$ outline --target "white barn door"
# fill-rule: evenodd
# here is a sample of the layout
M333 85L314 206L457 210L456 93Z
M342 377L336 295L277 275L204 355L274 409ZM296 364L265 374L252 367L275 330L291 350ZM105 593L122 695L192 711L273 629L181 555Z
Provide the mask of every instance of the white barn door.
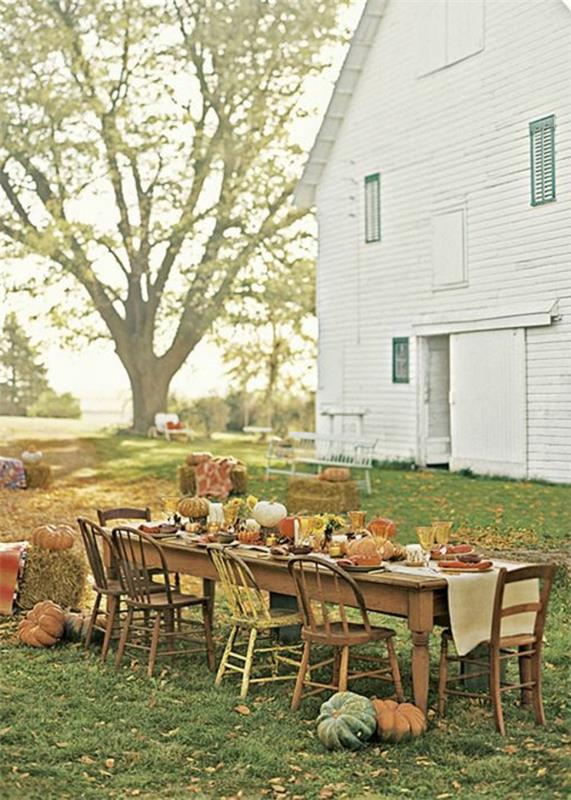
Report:
M525 336L523 328L458 334L452 335L450 345L451 379L451 440L452 454L450 469L470 468L479 473L503 475L516 478L527 477L526 377L525 360Z

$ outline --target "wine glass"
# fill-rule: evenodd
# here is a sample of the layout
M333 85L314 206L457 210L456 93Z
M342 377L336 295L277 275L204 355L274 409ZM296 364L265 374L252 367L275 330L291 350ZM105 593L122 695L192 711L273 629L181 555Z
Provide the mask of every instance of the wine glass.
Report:
M304 542L308 539L311 528L313 521L313 517L309 516L299 516L299 541L295 544L300 544Z
M450 539L451 531L453 522L443 521L436 521L431 524L434 530L435 540L437 544L443 545L447 545Z
M161 497L162 506L168 518L168 521L177 524L177 512L178 506L180 499L178 495L166 495Z
M364 528L366 519L366 512L362 511L350 511L348 513L350 521L351 530L356 533L357 532Z
M429 562L431 548L435 540L435 529L431 526L422 526L416 528L417 535L425 556L425 562Z

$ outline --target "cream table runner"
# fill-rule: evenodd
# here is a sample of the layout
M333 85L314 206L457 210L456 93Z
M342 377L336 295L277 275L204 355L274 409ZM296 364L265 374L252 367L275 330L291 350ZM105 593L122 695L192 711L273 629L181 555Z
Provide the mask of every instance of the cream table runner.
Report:
M452 635L458 655L464 656L482 642L490 639L494 600L499 568L504 567L511 571L525 564L494 560L494 569L488 572L476 574L447 574L436 569L436 562L432 562L428 568L411 568L396 564L390 564L389 571L426 576L436 576L444 578L448 584L448 604ZM506 586L504 597L504 607L539 601L539 585L537 580L528 580ZM533 632L535 612L514 615L503 619L501 632L502 636Z

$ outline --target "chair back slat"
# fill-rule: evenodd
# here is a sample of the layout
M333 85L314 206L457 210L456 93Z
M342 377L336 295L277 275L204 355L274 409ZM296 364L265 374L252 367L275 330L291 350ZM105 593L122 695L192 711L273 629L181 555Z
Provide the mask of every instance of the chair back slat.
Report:
M218 545L212 545L207 548L209 556L218 574L224 595L230 607L232 616L250 624L254 624L271 619L268 606L248 565L238 556L228 549Z
M509 571L505 567L499 570L494 602L492 622L491 641L493 645L497 645L501 637L501 628L503 619L523 614L534 614L533 633L538 641L542 639L546 616L548 603L556 568L555 565L532 565L514 569ZM539 601L519 602L506 606L505 595L507 586L534 580L540 581Z
M114 528L112 532L112 540L122 583L129 599L137 603L150 604L152 591L156 586L152 579L162 575L168 603L172 603L172 595L169 578L169 572L163 549L152 537L135 529L126 526ZM148 559L148 552L153 554L156 558Z
M145 508L127 507L117 508L97 509L98 522L100 526L105 526L107 522L119 519L122 520L138 520L151 521L151 510L149 507Z
M87 558L94 581L95 588L105 590L109 588L107 573L103 562L102 551L104 543L108 545L111 556L113 552L111 538L108 533L95 523L85 518L78 518L77 522L79 526Z
M293 580L300 610L301 610L304 627L315 633L319 625L314 613L313 604L317 603L322 615L322 627L326 636L331 636L331 607L335 607L337 611L336 617L341 623L343 634L348 634L350 622L347 613L347 605L357 608L360 612L362 624L367 632L372 632L362 592L355 580L338 566L317 555L300 556L289 559L288 568ZM347 602L342 598L348 591L352 601ZM328 599L327 584L330 588L330 596L337 598L333 601Z

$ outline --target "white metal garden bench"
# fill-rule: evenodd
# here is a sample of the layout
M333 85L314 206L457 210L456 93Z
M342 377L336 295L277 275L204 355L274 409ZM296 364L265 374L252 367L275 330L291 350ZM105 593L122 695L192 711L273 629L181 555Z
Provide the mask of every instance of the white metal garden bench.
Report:
M371 494L371 483L370 472L372 465L376 441L357 441L353 438L338 436L327 436L311 432L291 432L286 440L272 439L269 444L267 455L266 478L273 474L281 474L299 477L307 476L308 472L297 469L300 465L318 467L318 474L325 466L345 467L352 470L359 469L365 473L357 482L367 493Z

